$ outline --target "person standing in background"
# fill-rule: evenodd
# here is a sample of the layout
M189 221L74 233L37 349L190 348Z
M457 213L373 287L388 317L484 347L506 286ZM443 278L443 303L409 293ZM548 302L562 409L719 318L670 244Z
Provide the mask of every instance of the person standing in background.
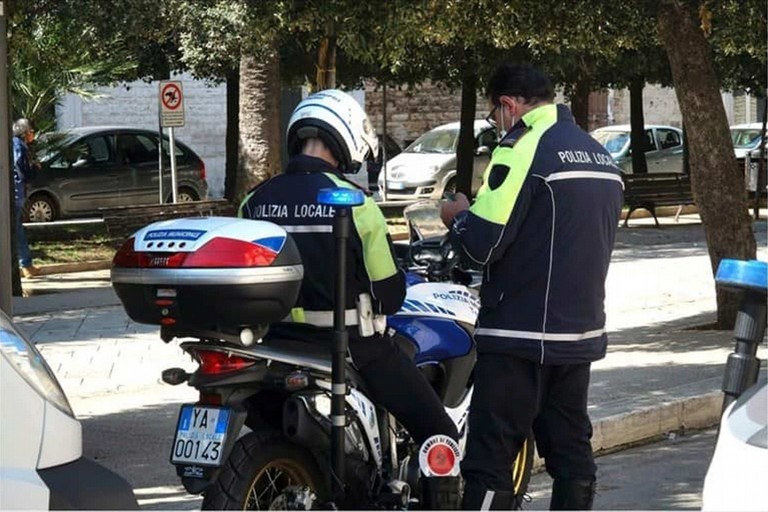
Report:
M34 132L30 121L25 118L20 118L13 123L13 170L15 201L16 231L17 248L20 268L23 278L29 278L39 274L39 269L32 264L32 258L23 224L23 214L26 197L26 185L33 177L33 167L29 149L29 145L34 139Z

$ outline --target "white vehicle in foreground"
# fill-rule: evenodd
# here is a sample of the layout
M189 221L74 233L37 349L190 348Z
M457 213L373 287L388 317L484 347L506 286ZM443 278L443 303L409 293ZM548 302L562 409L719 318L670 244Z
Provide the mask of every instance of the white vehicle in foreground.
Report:
M137 509L138 505L128 482L108 469L82 456L82 430L61 387L40 353L14 326L9 318L0 310L0 433L0 509L70 510L79 509Z

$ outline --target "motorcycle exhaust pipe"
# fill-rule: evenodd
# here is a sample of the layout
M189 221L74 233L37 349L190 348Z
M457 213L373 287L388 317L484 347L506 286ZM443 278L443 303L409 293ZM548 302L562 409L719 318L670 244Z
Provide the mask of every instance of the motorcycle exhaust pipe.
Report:
M326 450L330 447L329 426L325 429L321 423L312 415L308 402L309 398L299 395L288 398L285 402L283 408L283 435L292 442L302 446Z

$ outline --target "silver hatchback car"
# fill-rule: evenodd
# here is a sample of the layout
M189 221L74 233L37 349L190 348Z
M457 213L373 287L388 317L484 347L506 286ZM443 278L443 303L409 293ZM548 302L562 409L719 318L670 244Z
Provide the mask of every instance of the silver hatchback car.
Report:
M683 132L678 128L660 125L646 125L644 149L649 173L675 172L683 173ZM599 128L591 132L591 136L601 143L611 155L622 170L626 173L632 173L632 156L630 144L630 133L631 129L629 125L616 125Z
M42 222L88 214L97 214L101 208L159 203L159 167L158 132L128 127L82 127L63 132L47 134L36 143L37 157L42 166L27 188L26 218L33 222ZM177 140L175 144L179 198L180 202L206 199L208 191L203 160L188 147ZM169 141L165 138L162 144L164 167L163 189L167 193L166 202L170 199L171 189Z
M388 162L386 172L386 196L388 200L412 200L430 198L439 199L446 193L454 193L456 189L456 152L458 141L460 123L456 122L436 127L417 139L401 153ZM476 120L474 125L475 147L472 187L473 194L478 191L482 183L482 176L490 160L491 153L497 144L497 135L495 130L486 120ZM384 173L379 176L379 191L384 190L385 186Z

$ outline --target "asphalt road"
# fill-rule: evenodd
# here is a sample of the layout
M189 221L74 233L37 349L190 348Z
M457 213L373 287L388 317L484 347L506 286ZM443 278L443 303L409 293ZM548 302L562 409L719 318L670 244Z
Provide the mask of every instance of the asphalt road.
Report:
M195 400L195 391L184 387L172 388L165 386L163 394L156 391L83 399L73 404L83 422L85 455L95 459L125 477L133 486L141 507L146 510L191 510L200 508L200 499L186 494L178 482L174 469L169 463L169 447L180 403ZM703 432L679 433L657 442L604 456L598 458L598 493L595 503L595 509L612 510L692 510L701 508L701 490L715 441L715 430ZM524 507L529 510L548 510L551 480L545 472L533 476L530 488L531 502Z
M662 441L603 456L598 458L598 485L594 508L598 510L700 510L703 483L716 440L716 430L671 435ZM529 510L548 510L550 495L551 480L545 472L533 476L529 489L532 501L523 508Z

